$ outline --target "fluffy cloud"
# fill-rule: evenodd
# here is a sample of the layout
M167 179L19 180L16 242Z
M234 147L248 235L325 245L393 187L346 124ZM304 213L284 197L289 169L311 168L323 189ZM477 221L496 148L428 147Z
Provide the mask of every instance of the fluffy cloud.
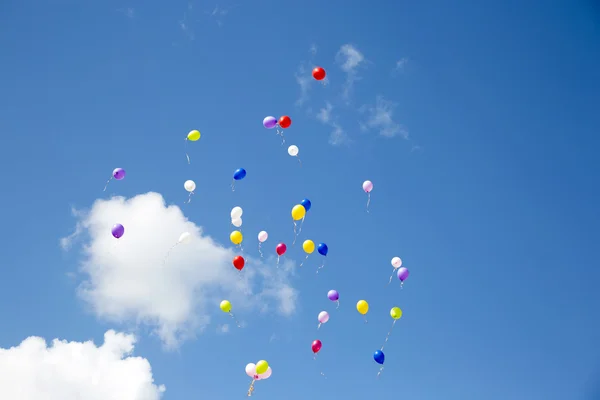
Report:
M134 348L135 336L116 333L111 330L104 335L104 343L99 348L92 342L69 342L56 339L52 342L52 346L48 348L44 339L39 337L28 337L19 346L8 349L0 349L0 399L29 400L159 400L166 387L154 385L151 367L145 358L130 356Z
M83 279L77 291L98 317L115 322L134 322L151 326L167 347L172 348L204 329L223 298L229 299L237 310L260 306L262 311L269 310L275 303L277 312L288 316L295 311L297 292L289 283L289 277L295 265L289 260L277 270L271 261L269 266L256 259L246 259L251 268L245 268L240 275L230 263L235 254L233 250L223 247L202 232L202 228L189 221L178 206L166 206L160 194L151 192L128 199L117 197L107 200L97 200L88 212L75 212L77 223L74 234L61 240L61 245L67 249L76 241L83 240L80 270ZM111 226L118 222L125 226L125 235L118 241L110 235ZM172 247L184 231L192 234L192 242ZM165 256L171 248L169 255L165 263Z
M364 55L357 49L353 46L349 44L344 44L340 49L336 55L336 60L340 67L346 74L346 82L345 82L342 95L344 99L348 100L349 98L355 81L360 79L357 74L357 69L366 62Z
M400 124L394 121L393 116L396 104L386 100L382 96L378 96L376 100L375 106L364 106L359 110L363 113L368 113L368 119L360 125L363 130L377 130L381 136L392 138L390 137L400 136L408 140L408 132L402 128Z

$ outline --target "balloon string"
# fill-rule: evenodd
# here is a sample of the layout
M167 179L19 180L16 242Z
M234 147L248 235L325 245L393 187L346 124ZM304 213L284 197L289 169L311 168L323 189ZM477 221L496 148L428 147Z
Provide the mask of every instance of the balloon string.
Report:
M280 255L278 255L277 260L277 269L279 267L280 257Z
M308 259L309 255L307 254L305 258L299 266L300 267L302 267L305 261Z
M233 193L235 190L235 180L236 179L232 180L231 187Z
M248 390L247 395L248 397L252 396L252 394L254 390L254 388L255 380L253 379Z
M175 243L168 251L165 256L163 262L163 266L165 266L167 259L171 252L178 244L179 243Z
M111 176L108 181L107 181L103 191L106 191L107 187L112 179L113 179L113 176Z
M300 167L302 167L302 163L300 158L297 156L295 156L297 159L299 163Z
M190 158L187 152L187 146L188 138L186 137L184 141L185 145L184 143L184 149L186 157L188 164L189 166L190 162Z
M306 216L306 214L302 219L299 227L298 233L299 235L302 231L303 224Z
M276 133L277 135L281 136L282 141L281 145L284 145L285 144L285 140L284 136L283 131L282 131L278 129L277 128Z
M241 328L241 326L237 319L235 317L233 313L231 312L229 312L229 315L232 317L236 324L238 328Z
M295 245L297 238L298 235L297 230L297 225L296 221L293 221L294 227L294 239L292 245Z
M403 289L403 283L405 282L401 281L400 286L401 289Z
M391 335L396 322L396 320L394 320L392 326L387 335L385 339L384 343L381 347L381 351L383 351L385 344L387 344L388 341Z
M261 247L262 243L260 241L258 245L258 250L261 258L263 258L263 253Z
M318 326L317 330L318 329L319 330L322 324L323 323L319 323Z
M365 325L366 324L368 323L367 317L366 319L366 315L363 315Z
M388 284L385 286L389 286L387 285L391 284L394 274L394 272L393 272L390 277L389 280Z
M337 304L336 309L339 309L340 303L338 299L336 302Z
M384 367L382 366L379 370L378 375L377 373L377 377L378 379L383 371Z
M184 204L189 204L191 202L191 198L194 193L193 191L189 193L189 196L187 202Z
M319 274L319 271L325 267L325 260L322 265L319 267L318 268L316 272L316 274Z
M370 196L370 192L366 193L368 194L368 198L366 207L367 211L367 213L371 212L369 210L370 200L371 200Z
M326 379L328 378L326 376L321 370L320 375L322 376Z

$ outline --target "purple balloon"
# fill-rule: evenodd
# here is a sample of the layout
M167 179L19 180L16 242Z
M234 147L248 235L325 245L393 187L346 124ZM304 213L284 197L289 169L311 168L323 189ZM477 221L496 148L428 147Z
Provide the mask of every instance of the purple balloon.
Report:
M409 274L409 270L407 268L403 267L402 267L398 269L397 274L399 280L403 282L404 281L408 278Z
M120 224L115 224L113 227L111 232L112 232L113 237L117 238L117 239L121 238L124 234L124 226Z
M334 290L330 290L327 295L328 297L331 301L335 301L339 300L339 295L338 291Z
M275 117L271 116L268 116L264 118L263 122L263 126L268 129L272 129L276 127L277 125L277 120Z
M113 175L114 179L118 180L122 180L125 176L125 170L121 168L116 168L115 170L114 168Z

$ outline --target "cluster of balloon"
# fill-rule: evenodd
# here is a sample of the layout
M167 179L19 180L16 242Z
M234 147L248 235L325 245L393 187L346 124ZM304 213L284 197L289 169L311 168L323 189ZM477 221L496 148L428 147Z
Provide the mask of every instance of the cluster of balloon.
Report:
M284 255L287 249L287 245L286 247L285 243L278 243L276 247L276 252L278 256L277 259L277 268L279 265L280 261L280 257Z
M297 235L298 235L297 229L298 227L297 222L305 218L306 212L306 210L304 206L300 204L296 204L292 209L291 214L293 220L294 230L294 240L292 245L294 245L297 239Z
M193 195L196 188L196 183L192 180L188 180L184 182L184 188L189 194L188 199L186 203L190 203L191 201L192 195Z
M340 304L339 302L339 298L340 296L338 291L333 289L328 291L327 296L329 300L336 302L336 309L338 309Z
M268 116L263 119L263 126L267 129L272 129L277 128L276 131L277 135L281 136L282 141L282 145L285 144L285 139L282 130L281 132L278 128L286 129L290 127L292 122L291 117L287 116L281 116L278 121L274 116Z
M319 321L318 328L316 329L320 329L321 325L327 323L329 320L329 314L325 311L321 311L318 315L318 323Z
M231 302L227 300L223 300L220 304L220 309L225 313L229 314L235 322L237 327L241 329L241 326L237 320L232 312L231 313L232 307Z
M363 182L362 187L364 191L365 192L366 192L368 197L367 202L366 209L367 207L367 212L369 212L370 198L370 194L373 189L373 183L369 180L367 180Z
M112 173L111 177L108 179L106 183L103 191L107 191L106 190L109 184L112 179L119 180L120 180L124 179L126 174L124 169L122 168L115 168Z
M319 243L319 245L317 247L317 252L324 257L326 257L328 253L328 246L324 243ZM321 269L325 267L325 259L323 259L323 262L316 272L318 274Z
M253 379L248 390L247 396L252 396L254 389L254 385L256 381L265 380L271 376L272 372L271 368L268 363L264 360L259 360L256 364L252 363L247 364L245 370L247 375Z
M235 182L238 181L239 181L245 178L247 174L246 170L243 168L238 168L238 169L234 171L232 183L231 185L232 191L235 191Z
M236 206L230 211L231 223L232 225L237 228L241 228L242 224L242 218L243 210L240 206Z
M302 247L305 253L306 253L306 257L305 258L299 266L300 267L302 267L305 261L308 259L309 255L313 253L315 249L315 243L311 240L305 240L303 243Z
M359 300L357 303L356 307L358 312L363 316L365 323L369 323L368 322L366 318L366 314L368 313L369 309L369 304L364 300Z
M264 243L268 238L268 233L265 231L260 231L258 235L258 250L261 258L263 258L262 248L262 243Z
M166 263L167 259L172 251L180 244L185 244L183 245L189 244L192 240L192 235L188 232L183 232L180 236L176 243L169 249L164 258L163 263L163 267Z
M190 164L190 160L189 156L187 152L187 142L189 141L194 142L199 140L201 136L201 133L197 130L194 130L190 131L185 139L186 152L185 153L187 159L188 165Z
M393 271L389 279L388 285L390 284L392 280L395 273L397 273L397 269L401 267L402 265L402 261L400 257L393 257L391 261L391 265L393 266Z
M293 157L296 157L301 168L302 164L301 160L299 157L299 149L296 145L292 145L288 147L288 154Z

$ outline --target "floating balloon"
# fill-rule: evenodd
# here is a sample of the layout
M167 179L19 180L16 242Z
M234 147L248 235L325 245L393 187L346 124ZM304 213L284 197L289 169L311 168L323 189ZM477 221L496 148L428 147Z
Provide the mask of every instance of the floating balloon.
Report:
M256 364L252 363L248 363L246 367L245 366L245 371L248 376L252 378L257 375L256 372Z
M281 116L279 119L278 124L281 128L286 129L290 127L292 123L292 121L290 117L288 116Z
M277 261L277 266L278 266L280 261L280 257L284 255L287 249L287 246L283 243L278 243L276 247L276 252L278 256Z
M189 194L188 201L185 203L189 203L191 202L191 198L194 193L196 186L195 182L192 180L188 180L184 182L184 187L187 192L189 192Z
M264 373L268 370L269 365L266 360L261 360L256 363L256 371L257 375L260 375Z
M319 323L318 328L319 329L321 325L329 321L329 314L325 311L323 311L318 314L318 319Z
M402 261L400 257L393 257L391 261L391 263L394 269L389 279L388 284L389 285L390 284L397 269L401 267L402 265Z
M260 233L259 231L258 238L259 243L258 246L258 250L260 254L261 258L263 258L263 255L261 247L264 242L268 239L268 233L265 231L261 231Z
M109 179L106 183L105 187L103 191L106 191L108 185L112 179L119 180L120 180L124 179L126 174L124 169L122 168L115 168L112 173L111 177Z
M291 213L293 221L294 227L294 237L293 246L295 243L298 235L297 228L298 227L297 222L298 221L304 218L306 214L306 209L300 204L296 204L292 209Z
M337 305L336 309L339 308L339 292L336 290L330 290L327 295L328 299L337 303Z
M299 152L299 148L295 145L291 145L288 149L288 154L293 157L296 157L300 165L301 167L302 165L302 163L299 157L298 156Z
M321 350L322 346L322 342L319 340L314 340L311 345L311 348L313 352L315 355Z
M409 276L409 271L407 268L403 267L402 267L397 270L397 276L400 281L401 281L401 287L402 287L404 282Z
M254 385L256 381L261 380L268 379L271 375L272 372L270 367L264 359L255 364L253 363L248 363L245 370L246 374L252 378L252 381L248 390L247 396L251 396L254 390Z
M382 350L376 350L373 355L373 358L375 362L381 365L381 366L377 375L378 378L382 372L384 368L383 365L385 361L385 356Z
M231 222L234 227L239 228L242 226L242 218L236 218L238 219L233 219Z
M300 265L301 268L303 264L307 259L308 259L309 255L313 253L315 249L315 245L313 241L311 240L305 240L302 245L303 249L306 254L306 256L305 258Z
M312 71L312 75L315 80L319 81L323 80L326 76L326 72L323 68L319 67L315 67Z
M236 170L235 170L233 175L233 179L231 185L232 191L235 191L235 181L239 181L245 178L247 173L245 169L244 168L240 168Z
M236 230L232 232L231 231L230 238L231 242L236 245L240 245L241 244L243 240L243 236L241 232Z
M112 236L117 239L121 238L124 234L124 226L118 223L114 225L111 230Z
M262 374L258 375L259 380L265 380L269 378L272 374L272 370L270 366L266 369L268 370Z
M272 129L276 127L277 125L277 120L275 117L271 116L268 116L263 119L263 126L267 129Z
M230 215L232 221L236 219L240 219L241 218L243 214L243 210L241 207L237 206L233 208L232 209Z
M307 198L304 198L300 203L305 209L307 213L310 210L312 205L310 200Z
M368 180L364 182L363 183L362 187L365 192L366 192L368 196L367 205L367 212L369 212L370 196L370 194L373 189L373 183L370 181Z
M223 300L220 304L220 308L224 313L228 313L232 318L235 322L238 328L240 328L241 327L234 315L231 311L232 310L232 306L230 302L227 300Z
M388 332L383 345L382 344L381 350L383 350L385 345L386 345L392 333L394 327L397 320L401 318L402 314L402 310L398 307L393 307L390 311L390 316L392 317L393 321L391 329Z
M317 250L319 254L325 257L327 256L328 252L328 246L324 243L319 243L318 247L317 245ZM320 270L324 268L325 264L325 259L323 259L323 262L321 266L317 269L316 273L318 274Z
M239 256L234 257L233 260L233 265L237 270L241 271L244 267L245 263L245 259L241 256L237 255Z
M180 236L178 240L168 251L165 256L163 260L163 267L166 263L167 259L171 252L171 251L175 249L178 245L183 244L185 245L190 243L192 239L192 235L188 232L183 232Z
M187 152L187 142L189 141L194 142L199 140L201 136L200 132L197 130L193 130L188 133L188 134L185 140L186 154L185 152L188 163L189 164L190 164L190 160L189 156Z
M366 314L368 313L369 307L368 303L364 300L359 300L361 301L358 301L356 306L357 310L360 314L364 316L365 323L367 323Z

